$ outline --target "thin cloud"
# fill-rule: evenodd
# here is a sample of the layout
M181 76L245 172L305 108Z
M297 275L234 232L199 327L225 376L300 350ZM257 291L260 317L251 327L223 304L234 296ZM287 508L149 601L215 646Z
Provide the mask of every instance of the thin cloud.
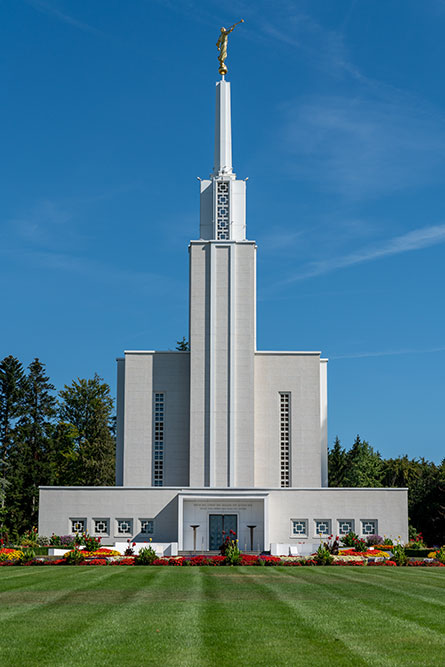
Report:
M262 33L271 39L300 52L309 60L311 64L331 75L348 74L355 80L367 82L366 78L351 61L341 32L325 28L308 15L301 12L295 12L295 7L291 6L279 18L272 22L269 15L267 21L263 20L259 21Z
M359 96L336 96L320 95L300 99L286 105L284 110L285 124L283 147L293 158L284 166L299 179L306 178L349 199L358 199L433 183L442 183L445 179L445 120L441 114L412 98L395 91L382 89L372 93L368 91Z
M70 25L85 32L103 35L101 31L69 15L62 12L56 8L41 0L26 0L27 4L34 8L35 10L52 17L62 22Z
M118 288L135 289L145 292L151 292L156 291L167 296L178 292L178 281L166 275L149 272L139 271L111 265L89 257L54 252L34 251L25 251L19 254L15 254L15 259L24 261L28 267L30 266L59 273L63 272L76 274L89 279L95 283L100 283Z
M445 352L445 346L421 349L411 348L394 350L378 351L373 351L339 354L335 354L329 357L332 360L353 359L377 357L404 355L427 354Z
M421 249L440 244L445 242L445 224L417 229L378 244L338 257L330 258L309 263L301 272L290 277L280 284L289 283L329 273L333 271L403 253Z

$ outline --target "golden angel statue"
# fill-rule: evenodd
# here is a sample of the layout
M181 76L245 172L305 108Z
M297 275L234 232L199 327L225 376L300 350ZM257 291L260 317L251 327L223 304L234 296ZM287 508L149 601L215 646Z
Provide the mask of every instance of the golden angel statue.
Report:
M221 29L220 35L216 44L219 52L218 60L220 61L219 73L224 76L228 70L225 61L227 57L228 36L234 29L237 25L244 22L244 20L240 20L240 21L234 24L227 30L223 27Z

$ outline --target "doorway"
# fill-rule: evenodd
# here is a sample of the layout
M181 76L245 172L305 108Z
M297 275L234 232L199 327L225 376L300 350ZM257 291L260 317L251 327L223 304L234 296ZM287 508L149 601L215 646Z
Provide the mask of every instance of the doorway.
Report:
M209 551L215 551L219 549L225 538L228 535L236 539L237 537L237 515L231 514L209 514ZM233 531L234 535L231 535L230 531Z

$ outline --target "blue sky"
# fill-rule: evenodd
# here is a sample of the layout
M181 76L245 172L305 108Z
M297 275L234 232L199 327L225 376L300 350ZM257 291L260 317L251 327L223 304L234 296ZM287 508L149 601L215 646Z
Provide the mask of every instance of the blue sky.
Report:
M445 255L445 0L389 0L374 2L351 0L226 2L186 0L84 0L0 0L2 56L0 258L2 297L0 355L15 354L26 365L38 355L58 389L76 377L91 377L96 371L115 388L115 358L126 349L172 349L188 328L188 240L198 237L198 176L207 177L213 165L214 86L218 76L215 44L220 26L246 19L230 38L227 77L232 83L233 163L239 177L248 177L248 237L258 242L258 345L259 349L321 350L329 360L329 441L337 435L348 448L358 432L386 457L406 454L440 461L444 455L445 357L444 271Z

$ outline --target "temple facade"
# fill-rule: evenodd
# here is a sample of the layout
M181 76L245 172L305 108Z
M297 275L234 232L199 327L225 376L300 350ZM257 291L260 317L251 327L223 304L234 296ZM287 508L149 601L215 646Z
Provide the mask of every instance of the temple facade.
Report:
M243 549L261 550L298 550L298 545L313 544L332 534L342 535L352 530L362 536L377 534L408 539L407 489L349 489L328 487L327 454L327 362L318 351L258 351L256 345L256 243L246 237L246 182L237 178L232 166L230 83L223 77L216 85L215 162L210 179L200 181L200 217L199 238L189 243L190 270L189 351L127 351L118 359L116 487L42 487L40 498L39 534L65 534L87 530L109 544L126 539L177 544L179 550L216 550L224 533L234 530Z

